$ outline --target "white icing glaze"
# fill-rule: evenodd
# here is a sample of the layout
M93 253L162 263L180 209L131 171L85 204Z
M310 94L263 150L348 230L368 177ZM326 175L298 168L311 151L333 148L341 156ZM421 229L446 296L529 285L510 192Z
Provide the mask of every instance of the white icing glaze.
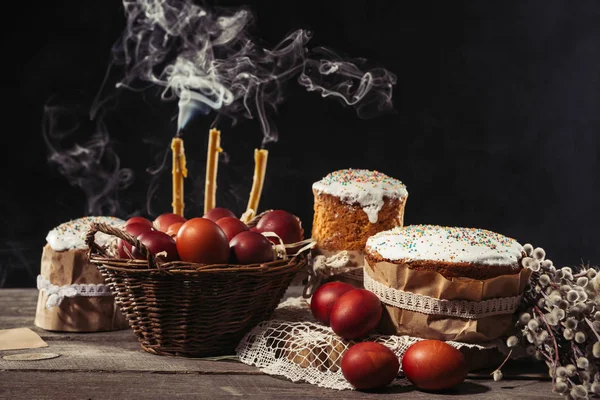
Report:
M113 217L85 217L69 221L62 224L49 231L46 237L47 242L54 251L61 251L77 249L87 249L85 242L85 238L90 226L94 222L103 223L108 225L117 226L123 225L126 221ZM110 240L114 239L114 236L98 232L95 237L96 242L101 246L108 244Z
M404 227L398 227L387 231L379 232L367 240L366 251L373 254L377 254L386 259L394 261L429 260L433 261L464 262L491 266L504 265L517 265L522 257L523 247L514 239L487 230L471 228L447 227L432 225L412 225Z
M342 201L349 204L359 204L367 215L370 223L376 223L378 219L378 214L384 204L384 197L393 199L400 198L405 198L408 194L406 187L402 182L397 179L389 177L380 172L361 169L345 169L332 172L319 181L315 182L312 187L314 191L331 195L338 197Z

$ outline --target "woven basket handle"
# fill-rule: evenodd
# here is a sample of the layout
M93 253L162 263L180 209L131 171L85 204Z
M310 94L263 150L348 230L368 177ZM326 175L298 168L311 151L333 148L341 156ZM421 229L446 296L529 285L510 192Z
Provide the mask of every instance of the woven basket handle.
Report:
M139 241L136 237L123 230L116 227L101 223L92 223L86 235L86 243L88 247L89 256L91 257L92 253L96 252L106 257L109 257L105 250L95 242L95 234L98 232L102 232L116 237L126 241L128 243L137 249L147 259L149 268L155 268L154 257L143 243Z

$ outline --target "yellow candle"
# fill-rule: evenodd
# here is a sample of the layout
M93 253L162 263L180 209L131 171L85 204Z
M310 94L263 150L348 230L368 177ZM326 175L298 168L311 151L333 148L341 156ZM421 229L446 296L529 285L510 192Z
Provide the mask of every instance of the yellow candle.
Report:
M184 179L187 175L186 161L183 140L180 138L174 138L171 143L172 155L172 201L173 213L183 216L184 210Z
M242 218L247 222L251 220L255 216L257 212L265 178L268 155L268 150L264 149L255 149L254 157L255 161L255 166L253 179L253 183L250 194L247 209Z
M209 131L209 137L207 158L206 171L205 192L204 213L206 213L214 208L216 203L216 178L217 174L219 153L223 151L220 145L220 131L214 128Z

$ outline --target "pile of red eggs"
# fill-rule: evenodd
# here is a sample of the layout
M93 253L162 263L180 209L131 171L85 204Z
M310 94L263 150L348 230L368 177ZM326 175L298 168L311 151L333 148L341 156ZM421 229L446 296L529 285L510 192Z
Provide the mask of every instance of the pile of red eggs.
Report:
M162 214L152 221L140 216L129 218L122 229L138 239L154 257L164 262L181 260L192 263L211 264L253 264L273 261L278 258L273 244L281 243L275 238L267 238L263 233L270 232L275 233L285 245L303 240L304 232L299 219L294 215L284 210L272 210L263 215L254 227L250 227L238 218L231 210L224 208L214 208L201 217L187 219L182 216L171 213ZM145 259L141 251L123 239L118 239L118 254L120 258Z
M340 337L347 340L359 340L364 338L375 330L380 321L383 310L381 302L377 296L368 290L357 288L349 284L337 281L333 281L320 286L312 296L310 305L312 313L316 320L328 326ZM438 391L452 388L463 382L467 375L467 368L463 353L443 341L433 340L421 340L410 346L402 356L402 369L405 375L417 388L432 391ZM352 345L343 355L341 361L341 370L347 381L358 389L365 390L382 388L391 383L398 375L400 364L398 356L388 347L380 343L372 341L363 341Z

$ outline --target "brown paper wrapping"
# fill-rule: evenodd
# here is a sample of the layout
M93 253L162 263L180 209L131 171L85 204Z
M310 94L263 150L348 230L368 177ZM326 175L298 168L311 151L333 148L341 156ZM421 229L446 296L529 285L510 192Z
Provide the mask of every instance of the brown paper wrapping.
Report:
M125 318L117 307L113 296L83 297L84 296L65 297L58 307L45 308L48 296L46 292L40 290L34 324L43 329L55 331L87 332L111 331L127 328L128 324ZM88 262L86 250L55 251L47 243L43 250L41 261L41 275L54 285L59 286L74 284L104 284L104 279L96 267Z
M455 300L480 301L496 298L521 295L531 274L530 269L524 269L518 274L500 276L485 280L477 280L466 278L456 278L448 279L436 272L411 270L407 264L395 264L387 262L379 262L372 266L366 262L365 271L376 281L388 287L440 299ZM496 315L475 319L471 319L439 315L430 315L398 308L384 303L384 310L378 329L383 334L407 335L426 339L451 340L467 343L485 343L501 337L514 325L512 314Z

